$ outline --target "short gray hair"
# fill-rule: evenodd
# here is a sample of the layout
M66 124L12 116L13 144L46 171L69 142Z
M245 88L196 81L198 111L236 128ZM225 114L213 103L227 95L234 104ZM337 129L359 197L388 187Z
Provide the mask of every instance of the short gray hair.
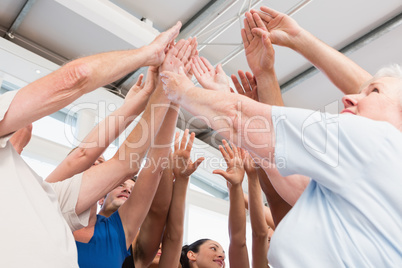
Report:
M384 67L378 70L376 74L374 75L373 79L377 79L383 77L391 77L398 78L402 80L402 67L398 64L391 64L391 65Z

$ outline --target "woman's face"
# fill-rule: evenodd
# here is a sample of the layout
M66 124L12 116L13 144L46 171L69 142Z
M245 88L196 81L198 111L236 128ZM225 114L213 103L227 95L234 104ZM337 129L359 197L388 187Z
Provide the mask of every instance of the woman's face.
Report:
M345 95L342 100L344 104L345 108L341 113L349 113L366 117L375 120L388 122L400 129L402 125L402 117L401 94L402 83L400 79L392 77L383 77L373 81L358 94Z
M220 268L225 267L225 253L221 245L215 241L211 240L208 240L200 246L198 254L191 251L189 251L187 255L189 257L190 263L196 263L198 268ZM193 267L193 265L190 266Z

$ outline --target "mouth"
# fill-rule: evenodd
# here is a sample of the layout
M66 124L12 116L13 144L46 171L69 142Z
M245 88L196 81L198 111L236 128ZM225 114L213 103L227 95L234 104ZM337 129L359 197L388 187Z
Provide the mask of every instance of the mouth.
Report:
M224 263L224 261L222 260L214 260L214 262L218 263L220 267L223 267Z
M123 198L121 199L127 200L129 196L125 195L119 195L118 198Z

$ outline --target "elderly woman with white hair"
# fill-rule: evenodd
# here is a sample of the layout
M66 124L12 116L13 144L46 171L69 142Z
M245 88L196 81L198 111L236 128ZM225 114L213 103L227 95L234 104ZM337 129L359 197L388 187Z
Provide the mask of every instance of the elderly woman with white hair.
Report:
M200 115L208 119L213 129L238 146L249 150L264 169L269 169L267 163L274 163L283 176L298 174L310 177L311 181L293 208L280 223L272 239L268 258L273 267L400 267L402 263L402 177L402 71L398 64L381 70L356 94L343 96L345 108L340 115L323 113L301 109L271 106L254 101L238 94L200 90L182 73L163 72L162 78L167 96L195 115Z

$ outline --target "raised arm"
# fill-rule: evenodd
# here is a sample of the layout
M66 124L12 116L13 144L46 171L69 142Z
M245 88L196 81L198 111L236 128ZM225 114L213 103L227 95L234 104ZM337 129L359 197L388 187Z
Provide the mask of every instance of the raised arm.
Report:
M136 84L131 88L126 97L123 105L103 120L88 134L77 148L62 161L51 174L47 177L46 181L51 182L60 181L71 177L86 170L93 165L97 158L101 156L106 149L126 128L144 109L148 101L149 97L155 88L155 80L158 76L158 71L156 66L150 66L148 72L145 84L141 84L143 75L140 76Z
M268 32L261 20L256 22L250 12L246 12L246 18L244 21L244 29L241 30L241 34L245 50L247 62L255 77L256 83L258 86L258 95L261 102L272 105L284 106L279 85L274 68L274 50L270 40L267 34ZM266 32L263 34L254 34L251 29L258 28ZM260 22L258 26L257 22Z
M277 45L289 47L302 55L327 76L333 84L346 94L358 93L361 85L372 77L371 75L347 57L318 39L304 29L299 26L295 20L285 14L276 11L267 7L261 7L261 11L251 10L255 21L259 20L258 16L263 20L269 32L268 36L272 43Z
M249 154L247 154L244 163L244 167L248 177L248 194L249 192L248 206L252 231L252 267L267 267L268 263L267 254L269 246L268 235L268 231L269 225L274 228L272 217L269 210L269 215L264 215L264 208L266 208L263 203L261 191L261 187L259 183L257 168L254 162L251 158ZM268 223L266 220L267 216L271 218Z
M221 65L222 64L217 64L216 71L215 69L206 58L197 56L193 58L192 63L192 69L195 76L200 85L205 88L219 91L228 92L230 91L230 87L228 78Z
M160 244L162 240L162 236L164 231L172 196L174 175L173 174L172 165L170 162L163 171L162 177L148 213L142 224L139 232L137 238L132 245L133 249L133 255L135 267L139 268L144 267L148 267L157 253Z
M139 171L140 167L141 161L148 149L154 136L159 130L169 107L170 101L166 97L162 89L162 84L158 83L157 87L150 98L142 117L134 129L120 147L116 153L112 158L101 165L95 166L84 172L83 179L76 209L77 212L86 210L81 208L88 208L101 197L124 181L126 177L134 175ZM168 52L165 60L161 67L164 70L172 70L176 66L183 66L183 62L187 62L182 57L189 57L191 52L191 48L188 41L181 42L179 41L176 45L171 47Z
M160 268L164 267L168 268L177 266L171 264L179 264L183 240L183 230L185 210L185 203L188 183L191 174L195 172L195 171L205 158L200 158L193 162L191 161L190 156L191 151L195 137L195 133L192 133L187 143L187 140L189 131L186 129L180 142L178 132L176 133L173 158L173 170L175 179L174 183L173 194L169 210L169 212L162 244L162 253L159 265Z
M32 128L33 128L32 124L29 124L29 125L25 127L20 129L14 133L10 139L10 141L14 148L18 154L21 154L24 148L29 142L32 136Z
M177 24L167 31L161 34L150 44L139 49L133 50L107 52L74 60L48 75L29 84L17 92L4 118L0 123L0 136L4 136L30 124L38 119L57 111L69 104L82 95L114 81L135 70L142 66L160 65L165 57L165 49L170 42L178 35L181 24L179 21Z
M132 193L129 198L118 210L126 236L126 240L127 248L129 248L135 237L149 210L160 181L164 168L168 163L168 157L176 125L178 112L176 107L172 107L167 113L162 125L155 138L155 144L150 149L147 155L146 164L142 169L138 177Z
M244 151L231 144L231 148L225 140L223 140L223 146L218 146L227 165L227 171L219 170L214 170L213 173L223 176L227 181L229 192L229 198L230 202L228 226L230 239L229 250L229 262L231 267L240 267L242 268L249 267L249 260L246 242L246 215L244 205L242 184L245 172L243 164Z

